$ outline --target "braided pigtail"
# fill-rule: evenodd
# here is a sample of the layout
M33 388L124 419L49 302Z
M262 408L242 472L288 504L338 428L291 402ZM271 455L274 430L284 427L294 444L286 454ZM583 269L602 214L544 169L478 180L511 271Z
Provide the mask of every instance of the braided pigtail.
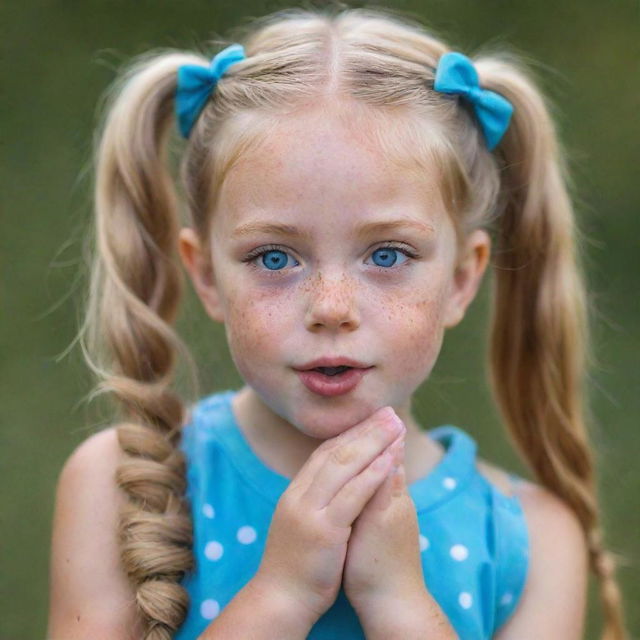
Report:
M193 367L188 351L172 328L182 292L182 273L173 252L177 247L178 221L176 198L165 158L168 134L175 124L173 108L178 65L203 62L196 56L172 53L140 58L113 88L96 154L96 242L85 327L90 347L82 349L93 371L102 379L92 396L111 391L119 402L122 415L116 432L125 457L115 474L117 484L127 497L120 514L119 530L122 564L135 591L138 619L144 629L144 639L169 640L185 616L189 602L187 591L177 583L193 565L191 516L185 497L185 461L179 446L185 411L181 399L170 390L177 352L181 352Z
M600 531L597 492L594 476L594 464L583 413L583 374L590 360L585 288L577 257L575 220L567 187L568 175L553 124L542 96L525 74L494 58L486 57L475 61L484 86L505 96L514 106L513 117L500 149L504 160L503 181L506 204L497 225L497 245L495 249L494 310L492 318L490 360L492 386L513 442L543 484L568 504L578 516L588 542L590 568L598 578L605 616L604 640L621 640L625 637L621 595L616 581L614 555L603 548Z

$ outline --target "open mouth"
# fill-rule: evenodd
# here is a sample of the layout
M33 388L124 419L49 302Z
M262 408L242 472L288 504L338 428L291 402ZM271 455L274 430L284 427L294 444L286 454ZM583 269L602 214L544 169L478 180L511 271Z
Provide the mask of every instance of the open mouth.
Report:
M336 367L317 367L311 371L316 371L321 373L325 375L333 377L352 369L354 367L342 366Z
M303 384L312 392L322 396L331 397L345 394L351 392L359 385L361 380L373 367L362 367L343 365L330 367L326 366L313 368L305 370L297 370Z

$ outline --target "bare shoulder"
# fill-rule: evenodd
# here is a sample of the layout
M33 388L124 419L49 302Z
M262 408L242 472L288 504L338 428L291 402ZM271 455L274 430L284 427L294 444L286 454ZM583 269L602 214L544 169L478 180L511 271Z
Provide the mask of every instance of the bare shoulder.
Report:
M569 547L574 551L567 554L577 561L581 559L580 555L584 554L585 565L587 557L587 546L583 528L575 512L558 496L546 488L536 483L525 481L517 485L517 494L523 509L529 530L533 555L538 549L538 556L550 557L560 553L565 554L566 549L560 550L562 546Z
M496 636L496 640L526 640L543 637L549 640L578 640L583 637L583 628L586 610L588 575L588 558L586 541L582 527L573 510L551 491L535 483L525 481L518 484L516 490L526 519L530 544L529 568L524 590L516 609Z
M586 574L588 566L587 543L583 528L576 513L562 499L546 488L535 483L524 482L518 485L517 494L521 502L529 530L532 549L532 558L537 564L533 569L538 569L557 559L557 571L566 569L568 564L573 564L575 569Z
M118 510L125 497L117 486L114 475L122 454L117 438L116 426L112 426L88 437L74 450L66 461L58 477L52 532L50 568L50 595L47 640L71 640L90 637L97 639L128 640L139 636L141 630L136 616L135 595L121 566L117 537Z

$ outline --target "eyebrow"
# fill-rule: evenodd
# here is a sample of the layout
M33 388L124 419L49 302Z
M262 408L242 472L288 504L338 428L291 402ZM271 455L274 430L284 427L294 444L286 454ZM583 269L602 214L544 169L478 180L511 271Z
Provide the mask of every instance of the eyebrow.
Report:
M294 237L299 237L311 239L311 234L305 230L301 230L294 226L280 223L256 222L250 222L235 229L232 235L236 238L258 233L273 234ZM434 234L435 230L432 225L413 220L396 220L398 221L371 222L361 225L358 229L358 235L363 236L367 236L377 233L391 232L396 230L407 229L424 233Z

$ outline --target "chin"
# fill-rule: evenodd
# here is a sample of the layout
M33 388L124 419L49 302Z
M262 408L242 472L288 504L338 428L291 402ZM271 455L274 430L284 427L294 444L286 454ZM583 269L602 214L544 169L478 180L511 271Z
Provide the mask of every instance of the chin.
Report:
M302 432L310 437L322 440L333 438L350 429L366 419L380 407L367 407L363 402L349 411L336 406L332 410L320 408L299 412L292 423Z

